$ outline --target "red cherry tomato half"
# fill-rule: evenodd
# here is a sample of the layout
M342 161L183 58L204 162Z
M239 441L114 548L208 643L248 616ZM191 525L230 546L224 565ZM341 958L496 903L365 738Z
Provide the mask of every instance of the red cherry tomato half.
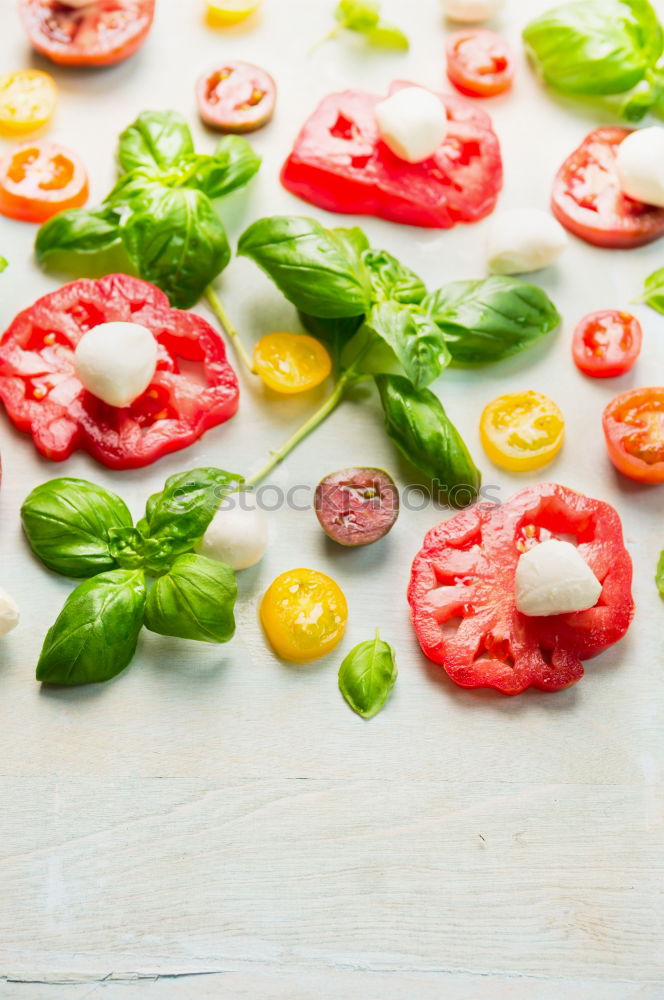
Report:
M604 127L591 132L562 165L555 178L552 194L552 210L556 217L569 231L590 244L602 247L628 249L652 242L664 234L664 209L642 203L629 198L622 192L616 166L617 149L631 130L618 127Z
M274 80L267 72L251 64L237 61L228 63L199 78L197 86L197 99L200 116L205 124L220 131L234 133L245 133L259 129L273 117L276 99L276 86Z
M56 63L73 66L103 66L117 63L131 56L143 43L150 29L154 14L155 0L94 0L84 7L70 7L58 0L19 0L20 13L31 43L35 49Z
M0 213L8 217L23 221L41 223L61 211L82 206L87 200L89 191L86 171L78 156L65 148L49 141L39 140L14 149L0 160Z
M488 97L500 94L509 89L513 80L514 70L512 53L505 40L491 31L474 29L469 29L453 33L446 40L447 75L456 88L465 94L477 97Z
M603 427L609 456L615 467L627 477L641 483L655 485L664 483L664 387L631 390L618 396L606 407L603 417Z
M580 371L586 375L596 378L610 378L622 375L632 369L639 355L642 344L642 329L638 320L630 314L614 310L604 310L589 314L580 321L575 330L573 340L573 358Z

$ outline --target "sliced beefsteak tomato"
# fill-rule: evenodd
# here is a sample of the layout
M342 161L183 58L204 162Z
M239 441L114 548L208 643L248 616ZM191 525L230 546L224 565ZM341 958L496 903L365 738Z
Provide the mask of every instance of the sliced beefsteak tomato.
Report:
M664 209L633 200L622 192L616 165L617 149L631 130L612 126L597 129L590 133L562 165L555 178L552 194L552 210L559 221L571 232L586 242L600 247L630 249L652 242L664 234Z
M624 636L633 617L634 606L631 593L632 563L624 546L620 519L613 507L556 484L539 484L525 489L500 506L478 505L433 528L426 536L423 547L414 560L408 595L415 630L425 655L442 666L455 683L466 688L491 687L513 696L532 686L544 691L559 691L578 681L584 673L581 661L601 653ZM515 574L521 553L549 538L575 539L579 550L603 587L598 604L590 610L547 617L526 617L515 606Z
M19 0L21 16L31 43L36 50L56 63L73 66L102 66L115 64L131 56L143 43L150 29L154 14L155 0L93 0L84 7L73 7L55 0Z
M396 156L381 139L375 119L375 107L384 98L367 92L345 91L325 98L303 128L282 171L282 182L287 189L304 200L332 212L376 216L400 223L432 228L450 228L458 222L474 222L488 215L494 209L502 183L502 163L499 143L487 114L462 97L438 94L448 116L448 134L434 156L421 163L409 163ZM390 88L391 93L413 84L395 81Z
M146 282L124 275L111 275L99 281L79 280L43 297L16 317L0 341L0 397L12 422L21 430L31 434L38 452L54 461L65 460L75 449L83 449L109 468L122 469L142 467L167 454L192 444L208 429L226 421L237 411L239 393L235 373L227 362L224 344L203 317L171 308L164 293ZM156 372L148 389L127 408L112 407L86 391L75 373L73 352L79 340L95 325L114 321L135 322L152 330L159 348Z

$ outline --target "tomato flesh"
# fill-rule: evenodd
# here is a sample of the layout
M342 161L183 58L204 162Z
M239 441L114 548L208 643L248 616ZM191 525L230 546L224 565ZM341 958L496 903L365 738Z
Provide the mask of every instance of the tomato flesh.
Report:
M31 43L36 50L58 64L73 66L102 66L115 64L131 56L143 43L150 29L154 17L155 0L94 0L87 6L80 8L69 7L58 0L19 0L20 13Z
M21 135L35 130L46 124L53 116L57 101L57 90L54 80L49 74L36 70L21 70L13 73L1 74L0 79L0 133L6 135Z
M629 249L652 242L664 234L664 209L638 202L622 193L616 165L617 149L631 130L618 127L603 127L591 132L582 143L561 166L554 181L551 204L554 215L568 230L586 242L600 247Z
M529 471L542 468L553 460L563 445L565 424L563 415L555 403L546 396L533 392L507 394L497 398L486 406L480 419L480 433L483 447L489 458L498 466L509 471Z
M614 465L622 474L640 483L655 485L664 483L664 387L631 390L618 396L606 407L603 417L603 427L609 456Z
M266 335L256 345L253 358L255 370L267 386L277 392L285 394L293 394L309 390L321 384L329 375L332 369L331 359L326 349L319 341L310 336L284 333Z
M205 431L233 417L238 405L237 377L228 363L222 341L205 320L196 315L171 308L164 293L147 283L125 275L111 275L99 281L80 280L43 297L16 317L0 341L0 397L11 420L21 430L31 434L38 453L54 461L66 460L76 449L84 450L110 469L140 468L199 439ZM133 322L144 325L154 333L159 349L156 372L149 388L128 407L116 409L87 392L75 374L74 351L79 340L92 326L113 321Z
M81 207L87 201L89 190L86 170L78 156L61 146L41 139L14 149L0 160L0 213L8 217L22 221L40 223L66 209Z
M260 5L260 0L210 0L207 4L207 20L211 27L228 27L241 23L257 11Z
M637 319L629 314L615 310L603 310L585 316L576 327L573 339L573 357L577 366L582 373L595 378L613 378L624 374L632 369L639 355L642 344L642 329Z
M259 67L243 62L229 62L200 78L197 85L197 100L200 115L205 124L220 131L232 133L246 133L259 129L272 118L276 100L276 86L272 77Z
M267 637L274 650L281 658L295 662L307 662L327 654L336 647L344 635L348 614L347 604L342 591L332 579L321 573L307 569L297 569L281 574L271 585L262 599L260 610L261 621Z
M473 97L490 97L503 93L511 87L514 73L513 58L508 45L501 37L491 31L475 29L469 29L452 33L446 41L447 76L458 90Z
M632 563L624 545L619 514L608 504L592 499L557 484L538 484L522 491L502 505L477 505L430 530L413 564L408 595L414 627L425 656L442 666L453 682L465 688L490 687L508 695L517 695L531 686L544 691L559 691L578 681L583 675L582 661L601 653L624 636L635 613L631 591ZM574 539L583 557L603 586L598 605L586 611L531 619L517 611L515 603L515 574L519 557L525 550L550 538Z
M323 209L346 214L376 216L400 223L431 228L450 228L459 222L474 222L493 212L502 183L502 163L499 144L488 115L465 99L454 95L438 95L445 108L448 120L448 134L434 156L422 163L411 164L397 157L380 139L374 110L383 97L365 92L346 91L327 96L304 126L282 171L282 183L291 193ZM390 88L390 94L411 84L396 81Z

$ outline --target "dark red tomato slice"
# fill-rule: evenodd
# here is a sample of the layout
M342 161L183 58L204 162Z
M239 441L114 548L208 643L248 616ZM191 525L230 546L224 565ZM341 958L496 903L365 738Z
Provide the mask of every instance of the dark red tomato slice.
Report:
M502 163L499 144L487 114L462 97L438 94L448 116L448 134L435 155L422 163L411 164L395 156L380 138L375 117L375 107L384 98L364 92L347 91L326 97L303 128L282 171L282 182L287 189L304 200L332 212L376 216L401 223L431 228L450 228L458 222L474 222L492 213L502 184ZM390 94L412 84L397 82L390 87Z
M12 422L21 430L31 434L38 452L54 461L62 461L80 448L111 469L140 468L199 439L205 431L231 418L238 407L238 382L226 358L224 345L210 325L200 316L171 308L164 293L147 283L125 275L111 275L99 281L79 280L43 297L16 317L0 341L0 397ZM92 326L111 321L137 322L152 330L159 346L157 368L151 385L129 408L114 408L88 393L75 375L73 352L79 340Z
M632 315L616 310L603 310L586 315L576 327L573 338L573 357L577 366L582 373L595 378L611 378L625 374L632 369L640 353L642 344L642 329L638 320Z
M557 219L571 232L590 244L602 247L628 249L652 242L664 234L664 209L635 201L622 193L616 166L617 149L631 130L618 127L604 127L591 132L582 143L561 166L555 178L552 195L552 209Z
M58 0L19 0L21 16L31 43L35 49L56 63L73 66L103 66L117 63L131 56L143 43L150 29L154 14L155 0L93 0L86 6L79 8L70 7Z
M638 482L650 485L664 484L664 387L631 390L618 396L606 407L603 417L603 427L609 456L615 467L626 476Z
M492 31L477 29L469 29L452 33L446 40L447 75L456 88L463 93L476 97L489 97L503 93L511 87L514 74L513 56L507 42Z
M578 681L584 673L581 661L599 654L625 636L635 610L631 593L632 563L624 546L620 518L611 506L555 484L540 484L528 487L500 506L477 505L430 530L413 564L408 595L415 630L425 655L443 667L454 683L466 688L491 687L513 696L532 686L544 691L558 691ZM603 586L598 605L586 611L547 617L526 617L515 606L515 576L518 559L524 551L550 538L575 539L581 553Z
M197 99L200 116L205 124L220 131L232 133L245 133L259 129L273 117L276 99L276 86L272 77L262 69L249 63L236 61L228 63L200 77L197 84Z

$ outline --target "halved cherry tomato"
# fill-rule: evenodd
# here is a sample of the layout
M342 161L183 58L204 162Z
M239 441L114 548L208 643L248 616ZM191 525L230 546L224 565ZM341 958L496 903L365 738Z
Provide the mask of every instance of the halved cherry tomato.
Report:
M664 387L657 387L632 390L618 396L606 407L603 417L603 427L609 456L615 467L626 476L638 482L653 485L664 483Z
M56 63L73 66L102 66L115 64L131 56L143 43L150 29L154 14L155 0L93 0L85 7L71 7L57 0L19 0L20 13L31 43L39 52Z
M608 126L594 130L564 162L556 175L552 193L552 210L562 225L581 239L595 246L627 249L640 246L656 240L664 234L664 209L636 201L623 194L616 166L617 149L630 131L620 127Z
M267 638L278 656L293 662L305 662L324 656L336 647L344 635L348 614L346 599L338 585L329 577L319 572L307 569L295 569L278 576L266 592L261 602L260 615Z
M57 90L55 82L49 74L36 70L22 70L0 75L0 133L7 135L20 135L36 130L48 122L53 116L57 101Z
M89 194L87 172L78 156L60 145L44 140L40 140L17 147L0 160L0 213L8 217L29 222L41 223L61 211L82 206L87 200Z
M550 463L561 449L564 438L564 417L555 403L546 396L531 391L500 396L487 405L482 414L480 422L481 441L487 456L498 466L509 471L528 471L541 468Z
M265 70L248 63L237 61L229 62L199 78L196 91L199 113L204 123L211 127L224 132L237 133L251 132L262 127L273 117L276 99L276 85L273 79Z
M489 97L503 93L511 87L514 73L513 59L511 51L504 39L491 31L478 29L468 29L452 33L446 40L447 75L456 88L465 94L477 97Z
M207 7L207 19L209 24L214 27L226 27L235 25L242 22L255 13L260 5L260 0L208 0Z
M275 333L263 337L255 346L253 359L255 369L267 386L277 392L285 394L293 394L306 391L319 385L329 376L332 368L331 358L324 346L313 337L287 333Z
M642 332L641 325L635 317L629 314L615 310L603 310L585 316L576 327L573 339L573 357L577 366L582 373L595 378L609 378L619 376L631 370L636 362L642 346Z

